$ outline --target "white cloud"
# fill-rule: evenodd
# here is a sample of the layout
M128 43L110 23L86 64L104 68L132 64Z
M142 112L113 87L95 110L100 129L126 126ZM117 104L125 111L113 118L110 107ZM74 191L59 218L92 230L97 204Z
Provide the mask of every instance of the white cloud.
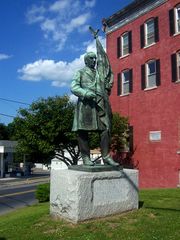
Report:
M84 1L74 0L56 0L53 4L45 5L36 6L38 5L33 5L31 9L29 9L26 15L29 24L39 24L41 30L42 30L44 37L48 39L56 42L56 50L62 50L69 36L72 32L77 31L82 33L85 32L85 27L88 30L87 26L92 15L90 10L95 6L96 0L88 0Z
M52 86L58 87L69 86L73 76L75 72L84 66L84 54L82 55L70 62L60 61L56 62L53 60L49 60L47 59L43 60L41 59L36 61L32 63L29 63L25 65L20 69L18 71L20 79L30 81L34 81L34 82L47 80L52 82ZM86 48L86 52L87 52L91 51L96 52L95 41L94 39L92 42L85 43ZM102 43L103 46L105 42L105 39L101 37L99 38Z
M73 30L78 28L84 25L90 17L90 14L88 13L84 13L86 14L79 15L78 17L74 18L64 27L66 31L66 33L69 33L73 31Z
M67 0L60 0L62 1L57 1L50 6L49 9L51 11L58 12L56 11L61 11L67 8L70 2Z
M69 85L70 82L75 71L83 66L83 55L69 63L67 62L62 61L56 62L53 60L43 60L41 59L32 63L27 64L17 71L19 72L21 80L38 81L47 80L52 81L52 86L61 87Z
M44 31L55 31L56 29L56 21L51 19L45 19L45 20L41 25L41 29Z
M30 8L32 9L29 9L26 15L27 20L29 24L31 24L41 22L43 21L45 17L44 16L46 10L45 9L43 6L37 7L39 6L34 5Z
M86 0L85 2L85 6L88 7L92 8L93 7L95 6L96 2L96 0Z
M5 54L0 53L0 60L5 60L11 58L12 56Z

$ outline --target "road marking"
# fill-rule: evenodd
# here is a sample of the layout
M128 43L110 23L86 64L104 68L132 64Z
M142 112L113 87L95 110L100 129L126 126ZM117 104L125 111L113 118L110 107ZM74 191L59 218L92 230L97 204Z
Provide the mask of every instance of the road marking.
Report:
M37 190L29 190L27 191L26 191L14 193L2 195L1 194L0 198L13 196L25 194L26 193L34 192Z

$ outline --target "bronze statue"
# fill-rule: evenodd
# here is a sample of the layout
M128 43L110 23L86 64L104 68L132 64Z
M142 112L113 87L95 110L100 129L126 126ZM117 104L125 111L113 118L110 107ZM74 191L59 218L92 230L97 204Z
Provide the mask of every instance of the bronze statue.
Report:
M97 35L99 30L95 31L90 27L90 30L96 40L97 56L92 52L88 52L84 57L85 67L78 71L74 76L71 86L71 90L74 95L78 96L78 101L75 110L73 126L72 131L77 131L78 137L78 142L84 166L85 165L93 166L94 164L90 158L90 149L88 143L88 132L93 131L98 131L100 136L100 144L102 157L104 164L115 166L120 165L114 161L109 154L111 127L112 114L111 107L109 101L109 97L113 83L113 75L109 61L107 55L104 50L99 40Z

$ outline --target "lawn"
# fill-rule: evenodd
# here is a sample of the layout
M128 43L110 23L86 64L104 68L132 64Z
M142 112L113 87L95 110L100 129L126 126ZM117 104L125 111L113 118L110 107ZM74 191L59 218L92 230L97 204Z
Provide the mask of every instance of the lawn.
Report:
M57 221L52 220L49 215L49 203L40 204L22 209L0 217L0 240L77 240L152 240L180 240L180 189L159 189L157 190L140 190L140 208L134 211L101 219L88 221L80 224L75 225L61 220Z

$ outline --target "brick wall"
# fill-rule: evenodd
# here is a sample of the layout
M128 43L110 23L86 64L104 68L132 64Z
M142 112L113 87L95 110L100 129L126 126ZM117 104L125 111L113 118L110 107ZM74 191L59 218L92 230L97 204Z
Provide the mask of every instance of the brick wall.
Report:
M176 187L179 183L180 155L176 154L180 147L180 83L173 83L171 80L172 76L171 69L171 54L180 50L180 34L175 36L170 36L169 29L169 10L175 6L180 0L170 0L165 3L115 31L107 34L107 50L114 73L114 85L110 99L113 111L129 117L130 124L134 129L133 137L134 145L134 151L133 158L140 172L140 188L163 187ZM160 64L161 84L157 88L150 90L141 90L141 65L151 59L160 59ZM147 48L140 48L140 27L145 21L152 17L158 17L159 21L159 41L155 44ZM128 68L133 68L133 92L126 96L117 96L117 74ZM132 31L132 52L129 56L122 58L117 58L117 38L127 31ZM161 131L161 140L156 142L149 141L149 131Z

